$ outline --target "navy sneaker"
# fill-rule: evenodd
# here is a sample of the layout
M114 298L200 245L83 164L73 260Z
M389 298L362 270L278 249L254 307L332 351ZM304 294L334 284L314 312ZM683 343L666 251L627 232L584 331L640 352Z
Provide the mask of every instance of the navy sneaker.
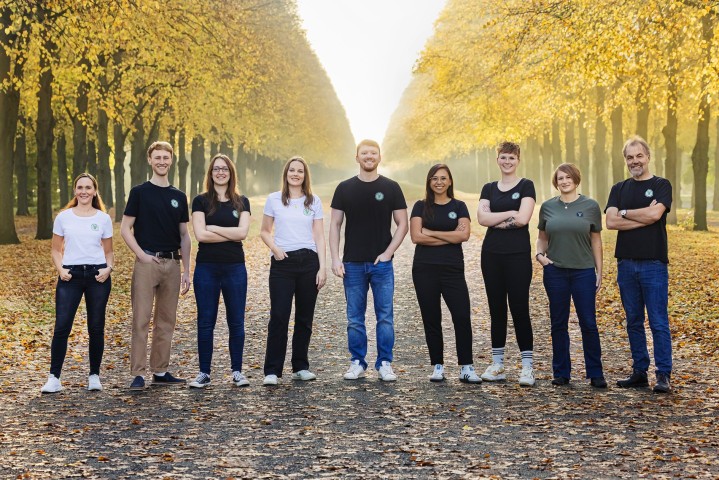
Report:
M617 381L617 386L621 388L644 388L649 386L647 374L646 372L639 370L634 370L632 374L626 379Z
M145 381L143 376L136 376L130 385L130 389L135 390L141 390L145 388Z
M671 391L670 379L670 375L661 373L656 374L657 381L653 389L654 393L670 393Z
M153 373L153 384L164 385L170 385L185 384L186 380L172 376L169 372L165 372L161 377Z
M209 375L201 371L193 381L189 383L189 388L204 388L211 384L211 379Z
M566 377L554 377L552 381L551 382L552 385L558 386L562 386L567 385L570 383L570 379Z
M590 379L590 383L592 387L600 389L604 389L608 388L608 384L606 380L603 376L599 377L594 377Z

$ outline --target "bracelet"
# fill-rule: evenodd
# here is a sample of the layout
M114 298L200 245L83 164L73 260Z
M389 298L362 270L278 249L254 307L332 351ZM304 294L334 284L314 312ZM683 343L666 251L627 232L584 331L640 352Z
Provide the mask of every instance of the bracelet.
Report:
M111 272L114 272L114 268L112 265L108 266L108 268L109 268Z
M540 252L539 252L535 254L535 258L538 262L539 260L539 256L542 256L546 257L546 253Z

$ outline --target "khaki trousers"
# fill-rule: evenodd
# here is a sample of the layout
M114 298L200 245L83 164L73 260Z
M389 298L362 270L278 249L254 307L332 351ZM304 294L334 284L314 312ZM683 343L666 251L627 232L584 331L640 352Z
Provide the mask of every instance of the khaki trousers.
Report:
M131 376L144 376L147 369L147 349L150 321L153 316L153 329L149 368L153 373L168 371L173 332L175 327L181 277L180 260L170 259L159 259L159 263L144 264L136 260L133 273L131 291L133 317L131 349Z

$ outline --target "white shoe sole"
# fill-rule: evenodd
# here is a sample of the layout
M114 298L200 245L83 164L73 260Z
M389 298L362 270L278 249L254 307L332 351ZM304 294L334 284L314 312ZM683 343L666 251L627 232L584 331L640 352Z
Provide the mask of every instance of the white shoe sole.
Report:
M520 380L519 383L520 386L525 387L531 387L535 385L536 381L537 380L530 380L532 381L524 380Z
M365 377L366 373L364 371L356 375L352 374L347 374L347 373L342 377L346 380L355 380L360 379Z
M102 391L103 389L103 387L102 386L98 386L92 387L88 386L87 389L89 391Z
M58 393L59 392L63 390L63 387L58 388L60 389L41 389L41 393L46 394Z
M249 381L245 380L244 381L236 382L232 382L238 387L245 387L249 386Z
M501 374L494 376L489 375L485 374L482 374L480 378L484 381L490 382L501 381L505 381L506 379L506 374Z
M311 381L316 380L316 375L314 375L310 377L303 377L293 374L292 376L292 380L295 381Z
M394 382L398 379L397 378L396 376L379 376L379 380L380 380L384 382Z
M210 383L205 383L205 384L193 382L190 382L189 384L189 388L203 389L204 388L210 385Z

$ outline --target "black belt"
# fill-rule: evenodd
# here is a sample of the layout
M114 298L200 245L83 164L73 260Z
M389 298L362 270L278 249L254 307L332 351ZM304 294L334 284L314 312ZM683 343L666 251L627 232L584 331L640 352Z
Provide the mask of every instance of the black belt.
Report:
M155 252L148 250L142 250L149 255L159 258L170 259L175 259L179 260L182 258L178 250L173 251Z
M85 271L89 270L93 271L94 270L98 270L101 268L106 268L108 264L105 263L101 264L92 265L94 264L76 265L62 265L63 268L70 270L74 270L76 271L81 270Z

